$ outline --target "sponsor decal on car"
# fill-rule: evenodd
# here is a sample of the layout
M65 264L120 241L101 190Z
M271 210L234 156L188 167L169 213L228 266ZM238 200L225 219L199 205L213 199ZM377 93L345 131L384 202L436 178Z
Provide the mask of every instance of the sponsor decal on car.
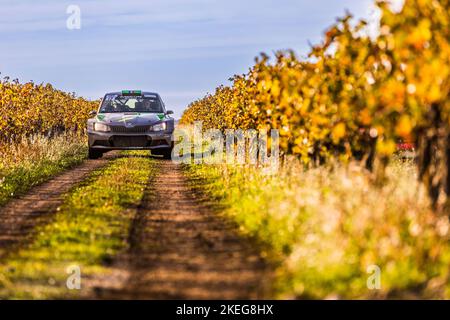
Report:
M118 121L123 121L123 122L135 120L135 119L139 118L139 114L135 115L126 115L122 116L122 118Z

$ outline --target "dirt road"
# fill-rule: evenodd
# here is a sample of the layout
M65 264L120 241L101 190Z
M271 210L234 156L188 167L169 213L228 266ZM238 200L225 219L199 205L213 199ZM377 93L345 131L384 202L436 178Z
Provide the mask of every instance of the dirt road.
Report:
M100 287L96 288L96 298L131 299L252 299L265 297L269 287L267 266L250 243L237 235L235 226L218 217L211 209L198 198L188 185L179 165L162 160L158 163L159 173L154 181L150 183L135 219L130 236L130 249L113 263L113 267L117 276L102 282ZM123 285L117 285L121 280Z
M82 297L98 299L110 298L117 299L251 299L268 297L269 287L269 273L267 265L249 240L241 237L236 233L237 227L218 215L190 186L179 165L161 159L155 161L157 174L148 183L141 205L137 208L128 239L128 249L115 257L106 267L110 272L87 279L83 279L83 288ZM4 258L17 247L23 246L30 239L36 226L50 221L67 192L86 178L91 171L104 165L117 156L111 153L100 160L88 161L42 185L35 188L28 194L12 201L0 210L0 259Z
M34 228L40 224L47 222L51 215L55 213L58 207L62 204L64 195L73 187L84 180L90 172L107 164L109 160L117 157L117 153L113 152L108 154L102 159L91 161L86 161L82 164L74 168L69 170L49 181L32 189L29 193L11 201L5 206L0 208L0 259L13 250L15 246L23 245L33 233Z

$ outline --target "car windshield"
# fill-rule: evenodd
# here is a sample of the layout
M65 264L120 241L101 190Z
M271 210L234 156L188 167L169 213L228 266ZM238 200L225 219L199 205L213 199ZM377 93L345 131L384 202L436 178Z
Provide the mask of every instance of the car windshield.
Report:
M105 96L101 106L99 113L120 113L129 112L152 113L162 113L163 109L162 105L158 97L154 95L130 96L124 96L120 94L109 94Z

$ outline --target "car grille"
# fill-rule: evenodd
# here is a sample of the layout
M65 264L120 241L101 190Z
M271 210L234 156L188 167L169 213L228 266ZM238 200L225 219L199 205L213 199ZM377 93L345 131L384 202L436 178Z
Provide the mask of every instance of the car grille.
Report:
M114 147L124 148L125 147L146 147L149 143L150 145L150 141L148 141L146 136L114 136L113 139L113 143Z
M112 132L117 133L145 133L149 131L151 126L137 126L133 127L117 126L110 126Z

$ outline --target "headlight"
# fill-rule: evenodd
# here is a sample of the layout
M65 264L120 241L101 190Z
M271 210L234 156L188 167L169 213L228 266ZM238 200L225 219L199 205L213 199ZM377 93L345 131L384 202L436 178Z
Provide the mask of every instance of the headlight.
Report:
M167 126L168 125L164 122L157 124L152 126L151 129L151 131L162 131L166 130Z
M100 123L95 123L94 126L94 131L104 132L108 132L110 131L110 127L107 125Z

